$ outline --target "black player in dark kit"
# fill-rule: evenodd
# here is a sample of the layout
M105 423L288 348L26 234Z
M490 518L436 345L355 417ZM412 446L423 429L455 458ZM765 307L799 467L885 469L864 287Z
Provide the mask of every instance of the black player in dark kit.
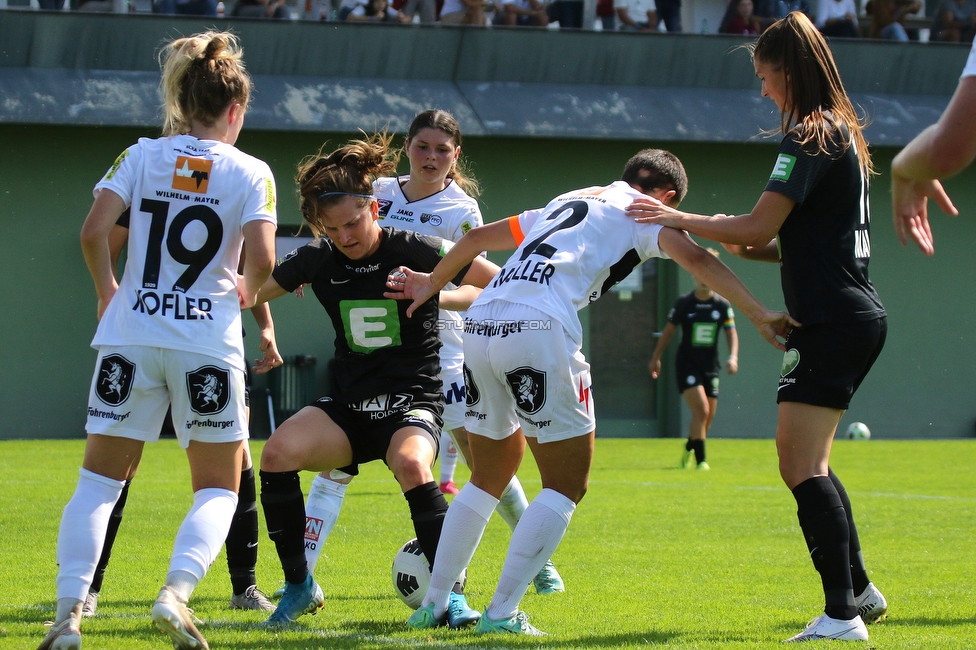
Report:
M870 254L868 183L873 168L860 121L846 93L827 43L805 15L795 11L763 32L753 47L754 70L762 82L762 94L774 101L781 112L783 141L764 193L750 214L705 216L682 213L644 198L630 212L639 219L679 228L725 244L727 249L746 258L779 262L785 301L791 316L802 324L788 339L778 389L779 414L776 436L781 476L796 498L798 519L825 593L825 612L789 642L819 639L867 640L866 624L881 619L887 611L887 600L869 580L862 557L850 502L844 487L828 465L831 443L841 416L882 349L887 329L885 311L866 273Z
M308 572L304 546L305 512L298 471L340 471L355 475L359 464L382 459L392 471L408 503L419 543L432 566L447 504L430 470L437 453L443 407L442 385L439 376L438 300L431 300L409 319L405 314L408 303L384 298L388 277L402 266L432 270L452 242L379 226L372 180L393 171L387 136L376 136L366 141L354 141L332 153L313 157L301 164L298 177L303 216L318 239L283 258L259 294L259 302L274 299L307 284L328 313L335 331L336 393L321 398L280 425L266 444L261 459L261 500L286 578L285 594L267 625L284 625L323 606L322 591ZM481 258L454 278L455 284L485 286L498 268ZM461 592L454 595L456 626L476 623L479 614L468 607ZM469 285L448 296L460 300L459 305L442 300L447 308L465 308L473 296Z

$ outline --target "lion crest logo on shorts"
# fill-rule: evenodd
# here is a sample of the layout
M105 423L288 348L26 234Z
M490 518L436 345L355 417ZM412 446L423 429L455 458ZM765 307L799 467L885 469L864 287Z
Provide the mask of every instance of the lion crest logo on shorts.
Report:
M480 400L480 392L473 378L473 374L465 363L463 366L463 376L465 387L465 402L467 407L471 407L477 404Z
M785 377L791 373L798 365L800 360L800 354L795 348L791 348L784 353L783 361L781 371L781 376Z
M103 357L99 371L95 392L101 401L111 406L119 406L127 400L131 391L135 370L135 364L118 354L111 354Z
M546 373L530 367L521 367L505 374L515 400L518 409L529 415L537 413L544 405L546 401Z
M228 370L208 365L186 373L187 388L190 399L190 407L195 413L206 416L221 412L228 405L230 389L230 379Z

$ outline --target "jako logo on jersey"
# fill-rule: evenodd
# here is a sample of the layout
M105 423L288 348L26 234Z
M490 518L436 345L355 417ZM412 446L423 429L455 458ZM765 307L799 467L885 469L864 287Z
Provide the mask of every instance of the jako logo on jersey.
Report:
M118 406L125 402L130 395L135 369L134 364L119 354L111 354L103 357L100 367L95 391L100 400L111 406Z
M794 166L796 162L796 157L786 154L779 154L770 177L771 180L787 181L790 177Z
M213 161L205 159L179 156L176 162L172 184L174 190L188 191L202 194L206 194L208 187Z
M110 169L105 176L105 180L111 180L115 174L128 154L128 150L125 150L117 157Z
M221 412L227 406L229 399L229 371L208 364L186 374L187 391L190 397L190 406L193 411L201 415L209 415Z
M470 407L476 405L480 400L480 392L473 378L473 375L466 364L463 367L463 374L465 385L465 394L466 406Z
M534 414L542 408L546 401L546 374L531 367L520 367L513 371L506 373L506 378L515 397L517 408L529 415Z
M377 199L379 219L381 220L385 218L389 212L392 205L392 201L387 199Z
M799 350L793 349L789 349L784 354L781 372L781 376L785 377L791 373L798 365L800 358Z
M396 300L386 299L382 300L341 300L339 306L347 344L351 350L367 354L379 348L401 345L399 317Z
M442 222L442 218L438 215L434 215L427 213L422 213L420 219L422 223L429 223L433 226L439 226Z

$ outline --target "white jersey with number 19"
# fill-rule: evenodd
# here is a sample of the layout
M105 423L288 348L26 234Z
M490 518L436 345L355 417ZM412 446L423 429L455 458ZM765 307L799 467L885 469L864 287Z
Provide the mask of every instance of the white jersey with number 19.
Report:
M662 227L651 224L638 224L626 216L625 211L633 200L645 196L628 184L620 181L605 187L594 187L573 191L555 198L543 209L526 211L511 219L512 232L521 244L473 305L480 305L494 299L530 306L554 317L578 344L582 339L582 330L577 311L596 300L615 284L623 279L640 263L652 257L668 258L658 245L658 235Z
M101 320L91 346L114 345L138 345L192 351L221 359L243 371L245 366L237 283L237 272L243 240L242 226L257 219L277 223L275 183L268 165L226 143L200 140L188 135L152 139L142 139L122 153L95 188L96 193L107 188L119 196L131 208L126 265L119 288Z

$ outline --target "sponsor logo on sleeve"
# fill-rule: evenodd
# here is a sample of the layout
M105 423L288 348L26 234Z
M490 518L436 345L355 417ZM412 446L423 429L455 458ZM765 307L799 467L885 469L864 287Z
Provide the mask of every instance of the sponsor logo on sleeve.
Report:
M207 159L182 156L177 156L172 183L172 189L202 194L206 194L211 174L213 161Z
M379 220L383 219L387 216L392 205L392 200L379 198L377 200L378 206Z
M461 226L461 228L462 234L466 234L472 229L472 225L468 222L464 222Z
M105 176L105 180L111 180L129 153L127 148L116 158L113 164Z
M276 197L275 188L273 180L270 177L265 179L265 185L266 195L265 210L269 213L274 213L276 208Z
M778 156L769 179L772 180L787 181L790 177L796 161L796 157L786 154L778 154Z

